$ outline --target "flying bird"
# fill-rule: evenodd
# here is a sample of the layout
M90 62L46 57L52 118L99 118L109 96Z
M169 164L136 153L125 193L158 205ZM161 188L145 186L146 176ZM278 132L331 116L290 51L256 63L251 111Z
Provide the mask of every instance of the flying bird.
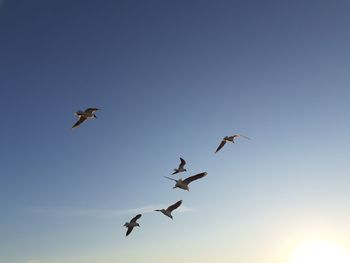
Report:
M178 201L172 205L165 209L161 209L155 210L153 211L157 211L160 212L169 217L172 219L173 219L173 216L171 215L172 211L176 209L182 204L182 200L180 200Z
M243 135L237 134L230 136L225 136L222 140L220 144L216 150L215 153L216 153L223 148L226 143L226 142L230 142L235 143L235 141L233 141L237 138L241 138L240 137L250 140L252 140L248 137Z
M97 118L97 117L94 113L100 109L97 108L88 108L84 111L79 110L74 114L79 117L79 120L72 126L72 130L73 129L79 126L85 121L88 119L90 119Z
M177 188L181 188L181 189L189 191L189 187L188 185L192 182L196 180L200 179L207 175L207 172L203 172L189 177L184 180L181 179L177 180L169 177L163 176L166 178L170 180L172 180L176 182L175 187L174 185L173 189Z
M173 175L178 173L187 171L188 170L184 169L184 167L186 163L186 161L182 158L180 156L180 161L181 161L177 169L174 169L174 172L171 174Z
M123 225L128 228L126 233L126 237L127 236L132 232L133 228L137 226L140 227L140 226L136 221L143 215L139 214L137 215L128 222L127 222Z

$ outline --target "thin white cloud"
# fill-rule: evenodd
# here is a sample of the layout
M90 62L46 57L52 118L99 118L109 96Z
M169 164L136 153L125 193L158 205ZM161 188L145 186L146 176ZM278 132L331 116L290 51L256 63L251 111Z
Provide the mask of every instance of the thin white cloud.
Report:
M145 214L153 212L156 209L166 208L168 205L161 204L159 205L149 205L137 208L125 209L118 210L108 209L86 209L64 208L50 208L36 207L27 209L31 212L46 215L44 216L65 217L74 217L78 216L87 217L104 218L108 218L121 217L119 216L138 214L138 213ZM194 210L183 205L174 211L174 213L181 213L186 212Z

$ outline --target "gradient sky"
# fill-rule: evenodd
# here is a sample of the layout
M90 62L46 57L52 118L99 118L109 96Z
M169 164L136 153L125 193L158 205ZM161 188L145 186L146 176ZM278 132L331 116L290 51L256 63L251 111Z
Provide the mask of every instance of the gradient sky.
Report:
M300 242L309 239L327 239L350 249L350 169L349 165L350 147L350 30L349 1L276 1L243 0L231 1L204 1L28 0L0 0L0 108L2 113L0 135L0 262L12 263L134 263L138 262L169 263L202 262L279 263L287 261ZM209 172L207 177L193 184L189 193L172 187L173 183L165 179L178 164L180 155L188 161L188 172L181 177L204 171ZM97 119L85 123L74 131L69 130L76 120L73 112L88 107L101 108ZM182 198L184 209L174 215L174 221L150 210L170 204ZM214 151L222 137L235 133L245 134L254 140L240 140L214 155ZM145 214L140 220L141 227L126 238L123 224L139 211Z

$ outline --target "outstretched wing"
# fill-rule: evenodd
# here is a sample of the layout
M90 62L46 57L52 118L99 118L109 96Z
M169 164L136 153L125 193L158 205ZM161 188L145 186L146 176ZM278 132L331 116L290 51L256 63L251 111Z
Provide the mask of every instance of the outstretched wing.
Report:
M251 138L244 135L242 135L240 134L239 136L246 139L251 140Z
M173 181L177 182L177 180L166 176L163 176L166 178L170 180L174 180ZM175 174L174 172L173 174Z
M72 129L77 127L84 122L87 118L81 115L80 115L79 119L72 127Z
M215 153L217 153L222 147L223 149L223 147L226 143L225 139L224 141L223 139L220 144L216 150Z
M193 181L197 180L207 175L207 172L204 172L197 174L189 177L182 181L184 182L184 183L188 185L189 184Z
M180 160L181 162L179 166L179 169L183 169L186 163L186 161L182 158L180 156Z
M171 213L172 211L176 209L182 204L182 200L179 200L179 201L168 207L169 208L165 209Z
M126 237L127 236L132 232L133 228L134 227L128 227L128 229L126 233Z
M143 215L139 214L137 215L133 218L131 219L130 223L135 223L140 217L141 219L141 216Z
M100 110L97 108L87 108L85 111L85 112L90 114L95 113L93 112Z

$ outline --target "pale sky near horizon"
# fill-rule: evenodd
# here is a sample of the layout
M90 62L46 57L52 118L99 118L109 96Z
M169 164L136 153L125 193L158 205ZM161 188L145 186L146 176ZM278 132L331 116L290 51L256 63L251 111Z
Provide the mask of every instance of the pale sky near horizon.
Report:
M306 240L327 240L350 251L350 167L349 115L350 111L350 1L260 1L256 0L224 1L205 1L25 0L0 0L0 108L2 113L0 135L0 262L9 263L182 263L191 262L288 263L295 250ZM204 171L208 172L208 176L192 184L190 192L172 188L174 183L165 179L179 163L179 157L186 158L188 171L174 178L185 177ZM74 112L88 107L99 107L98 120L88 121L75 130L69 130L76 120ZM174 214L173 221L151 210L169 205L180 199L184 201L182 209ZM251 137L251 141L242 139L214 154L222 136L241 133ZM141 211L140 226L126 238L123 224Z

